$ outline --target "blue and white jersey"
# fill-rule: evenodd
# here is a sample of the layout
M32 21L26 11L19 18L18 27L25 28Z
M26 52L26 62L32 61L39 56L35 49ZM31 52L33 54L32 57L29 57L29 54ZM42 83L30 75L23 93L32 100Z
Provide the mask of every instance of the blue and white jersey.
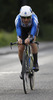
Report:
M28 27L32 26L31 29L30 34L33 35L33 38L36 34L38 22L38 19L36 14L33 12L31 18L31 19L27 26L23 23L19 14L16 16L15 23L16 28L17 36L21 36L21 32L22 34L21 29L21 25L24 29L24 27Z

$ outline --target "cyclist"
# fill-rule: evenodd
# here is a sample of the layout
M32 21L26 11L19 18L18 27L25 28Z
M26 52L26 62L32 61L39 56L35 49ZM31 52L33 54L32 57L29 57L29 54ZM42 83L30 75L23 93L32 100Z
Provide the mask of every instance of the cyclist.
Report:
M21 64L22 64L22 59L23 55L24 45L23 46L22 43L24 40L25 44L29 44L31 40L32 42L32 40L35 41L36 39L37 34L38 36L38 29L39 31L38 24L39 23L38 20L37 15L33 12L30 6L24 5L26 6L22 6L20 10L20 13L16 16L15 21L16 30L17 34L17 39L19 44L21 44L21 45L18 45L18 53ZM37 52L37 45L34 43L35 44L31 44L33 57L34 57L33 68L33 69L36 73L39 69L38 63ZM22 77L22 70L21 72L21 79Z

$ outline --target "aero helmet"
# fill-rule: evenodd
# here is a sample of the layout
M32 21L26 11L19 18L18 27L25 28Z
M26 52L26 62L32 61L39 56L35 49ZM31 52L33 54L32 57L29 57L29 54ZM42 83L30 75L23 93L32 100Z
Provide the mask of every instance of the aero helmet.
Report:
M20 16L23 17L28 17L32 15L32 10L30 6L22 6L20 10Z

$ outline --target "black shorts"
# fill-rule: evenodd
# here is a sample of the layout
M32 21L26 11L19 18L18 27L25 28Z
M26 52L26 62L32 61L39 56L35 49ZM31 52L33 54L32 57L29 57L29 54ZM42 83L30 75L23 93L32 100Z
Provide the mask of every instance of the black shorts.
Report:
M30 35L31 30L32 26L28 27L21 27L21 37L24 41L28 36L29 35Z

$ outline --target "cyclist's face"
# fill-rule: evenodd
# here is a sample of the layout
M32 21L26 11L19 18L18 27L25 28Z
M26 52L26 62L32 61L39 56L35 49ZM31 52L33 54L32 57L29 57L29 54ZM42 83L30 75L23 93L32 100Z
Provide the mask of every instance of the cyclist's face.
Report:
M30 21L31 17L22 17L22 22L27 25Z

